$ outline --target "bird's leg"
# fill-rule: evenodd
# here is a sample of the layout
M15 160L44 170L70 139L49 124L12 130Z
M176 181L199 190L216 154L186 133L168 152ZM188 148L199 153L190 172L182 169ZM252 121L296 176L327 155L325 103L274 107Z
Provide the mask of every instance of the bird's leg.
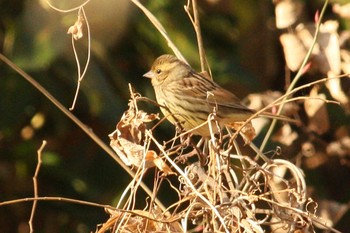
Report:
M202 153L200 149L199 149L203 142L203 138L199 141L197 145L195 143L192 138L192 134L190 133L186 133L181 136L180 137L181 146L185 148L189 146L190 145L194 148L191 152L184 154L179 155L176 159L176 160L182 162L180 163L185 163L188 159L196 154L197 154L201 165L204 166L206 162L206 158L205 154ZM176 131L177 130L181 135L181 132L185 132L184 128L181 121L173 114L172 113L169 108L165 105L166 108L175 120Z
M182 134L180 137L180 141L182 149L183 148L187 148L190 144L191 146L191 142L192 138L191 140L192 134L190 133L184 133L186 134Z
M200 150L200 148L205 141L206 139L202 137L198 143L196 145L195 143L190 136L186 141L188 141L189 144L187 145L191 145L193 148L193 150L185 154L182 154L177 157L176 160L180 161L182 163L186 162L188 159L189 158L197 154L201 165L203 166L205 165L207 156Z

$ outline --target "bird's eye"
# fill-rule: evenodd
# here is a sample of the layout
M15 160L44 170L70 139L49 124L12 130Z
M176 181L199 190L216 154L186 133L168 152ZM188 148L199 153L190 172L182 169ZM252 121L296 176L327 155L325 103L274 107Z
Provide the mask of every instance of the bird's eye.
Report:
M160 74L162 72L161 69L157 69L156 72L158 74Z

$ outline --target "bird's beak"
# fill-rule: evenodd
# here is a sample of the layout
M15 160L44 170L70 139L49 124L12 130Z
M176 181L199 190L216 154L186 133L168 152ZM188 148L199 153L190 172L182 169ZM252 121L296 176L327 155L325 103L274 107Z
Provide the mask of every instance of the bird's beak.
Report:
M152 79L154 76L155 78L155 73L152 71L150 71L146 73L142 76L144 77Z

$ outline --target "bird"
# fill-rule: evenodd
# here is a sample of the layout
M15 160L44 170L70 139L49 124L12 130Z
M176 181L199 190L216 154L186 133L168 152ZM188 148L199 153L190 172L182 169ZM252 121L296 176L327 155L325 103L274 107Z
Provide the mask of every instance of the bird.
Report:
M257 112L242 104L238 97L228 90L222 87L204 74L196 71L190 66L173 55L166 54L158 57L153 63L150 70L142 76L150 79L155 92L157 103L162 106L161 110L165 117L174 125L180 124L183 130L187 131L190 130L193 134L207 137L212 134L207 123L208 115L215 112L215 118L219 124L220 128L232 125L236 123L245 121ZM265 112L258 116L289 121L290 118L280 115ZM219 130L215 128L215 133Z

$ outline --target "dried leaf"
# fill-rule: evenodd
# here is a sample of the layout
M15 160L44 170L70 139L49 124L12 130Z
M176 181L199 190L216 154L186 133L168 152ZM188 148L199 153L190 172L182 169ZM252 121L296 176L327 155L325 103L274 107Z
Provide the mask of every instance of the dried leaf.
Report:
M343 72L343 73L350 74L350 51L343 49L341 50L340 51L341 58L342 62L341 64L341 68Z
M307 49L303 43L298 36L294 33L285 33L280 36L280 41L282 45L286 62L287 65L289 69L293 71L297 71L300 68L301 64L307 53Z
M282 0L284 1L279 1L276 5L275 9L276 23L276 27L280 29L283 29L289 27L295 23L300 17L302 11L303 5L300 1L290 0Z
M315 145L311 142L306 142L302 144L301 149L301 153L306 159L304 162L305 166L310 169L314 169L326 163L328 159L327 156L323 150L320 145Z
M336 141L329 143L326 150L328 155L342 157L350 156L350 138L349 136L345 136Z
M255 130L251 122L248 122L241 130L241 134L242 132L245 136L244 140L246 144L250 143L255 137L256 135ZM244 123L239 122L235 122L235 123L228 125L231 127L236 130L238 130L241 126Z
M287 146L290 146L298 137L298 133L292 130L290 124L284 124L278 131L277 133L273 135L272 139L278 142Z
M167 164L157 155L155 151L150 150L150 151L147 152L146 157L146 162L153 166L156 166L159 170L163 172L165 176L172 175L170 174L175 174Z
M308 49L310 48L313 42L314 38L315 31L316 29L314 24L299 24L296 28L296 32L298 36L298 37L303 43L306 47ZM316 54L320 53L320 49L318 44L316 44L312 52L312 53Z
M317 42L320 47L322 52L315 58L319 60L317 65L319 69L322 73L327 74L330 70L335 75L340 74L341 69L340 46L339 40L339 36L337 32L339 25L338 21L329 20L321 25L320 29L320 33Z
M259 110L269 105L278 98L282 96L282 93L277 91L265 91L267 92L260 93L256 93L248 95L244 102L248 107L255 110ZM291 102L285 104L283 110L281 114L284 116L295 116L299 109L298 104ZM268 118L261 117L259 118L253 119L253 124L256 134L259 134L261 131L270 121Z
M317 41L313 49L311 58L312 62L312 68L326 74L331 71L335 74L339 74L341 70L340 47L339 36L337 32L338 26L338 22L329 20L321 25ZM288 68L294 71L298 70L308 51L311 47L313 43L315 30L315 24L300 24L296 27L295 32L285 33L280 36L280 40L284 51L286 61Z
M154 163L147 160L147 155L152 152L146 150L143 144L145 137L146 124L158 118L158 114L148 114L143 111L135 109L131 100L129 104L129 109L124 113L121 119L118 123L116 127L117 128L113 133L109 134L110 140L110 145L112 148L118 155L125 164L129 166L133 165L137 167L143 166L143 163L145 163L145 168L153 167Z
M326 83L326 86L328 89L332 97L344 105L348 105L349 103L349 99L348 95L346 95L342 89L340 79L338 78L331 78L333 79L329 79ZM334 76L331 72L329 75L328 73L328 77L334 77L335 75Z
M78 17L74 25L68 28L67 34L72 34L73 38L76 40L81 39L83 36L83 25L84 19L82 15L80 14L78 14Z
M327 145L327 154L331 156L337 156L341 158L350 157L350 140L349 129L346 127L345 126L338 128L335 134L336 134L336 141L332 142Z
M305 110L309 118L309 121L308 128L313 131L319 134L322 134L328 131L329 127L330 127L328 113L326 106L325 101L324 101L326 98L324 94L318 94L318 88L314 87L311 91L309 97L311 97L307 99L304 104Z
M317 215L321 217L326 226L334 226L344 215L349 209L349 205L340 203L330 200L323 200L318 202ZM315 222L314 222L317 227L321 229L328 229L323 226L319 224L318 225L316 220Z
M167 219L162 220L164 217L161 210L155 206L148 211L140 210L134 210L126 212L115 210L105 209L111 215L107 222L102 225L98 232L99 233L111 232L111 228L118 226L115 232L177 232L183 232L181 225L176 221L170 221Z
M337 3L333 5L333 12L337 13L339 16L343 18L350 19L350 3L342 5L341 5Z
M132 164L129 160L126 153L124 151L123 147L120 145L118 140L116 139L119 138L115 135L117 135L117 132L115 131L107 136L111 137L110 138L110 145L112 149L116 152L119 157L127 166L131 166Z

